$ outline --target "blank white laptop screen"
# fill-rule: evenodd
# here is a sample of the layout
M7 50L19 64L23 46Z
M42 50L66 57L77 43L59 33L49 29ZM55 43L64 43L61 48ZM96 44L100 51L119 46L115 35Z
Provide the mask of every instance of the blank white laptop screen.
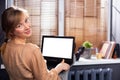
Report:
M73 59L73 54L74 50L73 52L74 44L74 37L68 37L54 36L43 36L42 39L42 53L44 57L48 59L48 58L51 59L55 59L59 61L59 59L65 59L69 62L71 62Z

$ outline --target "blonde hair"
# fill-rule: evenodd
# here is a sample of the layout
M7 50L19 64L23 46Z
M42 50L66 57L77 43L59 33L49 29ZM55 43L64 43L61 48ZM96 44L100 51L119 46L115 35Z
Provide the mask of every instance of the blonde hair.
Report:
M18 24L20 21L22 16L28 16L28 14L27 10L13 6L14 7L10 7L6 9L3 13L1 17L2 17L1 22L3 31L6 33L6 37L9 38L15 37L14 36L14 34L13 33L15 28Z

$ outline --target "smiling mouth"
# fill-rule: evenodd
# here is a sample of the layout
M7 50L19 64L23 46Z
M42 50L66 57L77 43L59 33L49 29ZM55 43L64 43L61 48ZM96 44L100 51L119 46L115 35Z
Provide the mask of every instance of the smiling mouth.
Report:
M26 34L30 34L31 32L31 30L28 30L24 33Z

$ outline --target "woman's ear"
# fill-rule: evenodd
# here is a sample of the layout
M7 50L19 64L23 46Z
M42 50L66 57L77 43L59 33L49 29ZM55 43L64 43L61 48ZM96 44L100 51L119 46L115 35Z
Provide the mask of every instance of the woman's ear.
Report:
M13 38L15 36L13 31L10 31L7 36L9 37L7 38Z

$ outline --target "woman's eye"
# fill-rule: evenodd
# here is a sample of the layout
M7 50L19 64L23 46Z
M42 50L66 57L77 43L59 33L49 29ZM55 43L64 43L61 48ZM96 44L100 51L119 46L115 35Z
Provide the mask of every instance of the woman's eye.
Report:
M19 24L15 27L18 28L22 27L22 24Z
M28 23L29 22L29 18L26 18L25 21L25 23Z

